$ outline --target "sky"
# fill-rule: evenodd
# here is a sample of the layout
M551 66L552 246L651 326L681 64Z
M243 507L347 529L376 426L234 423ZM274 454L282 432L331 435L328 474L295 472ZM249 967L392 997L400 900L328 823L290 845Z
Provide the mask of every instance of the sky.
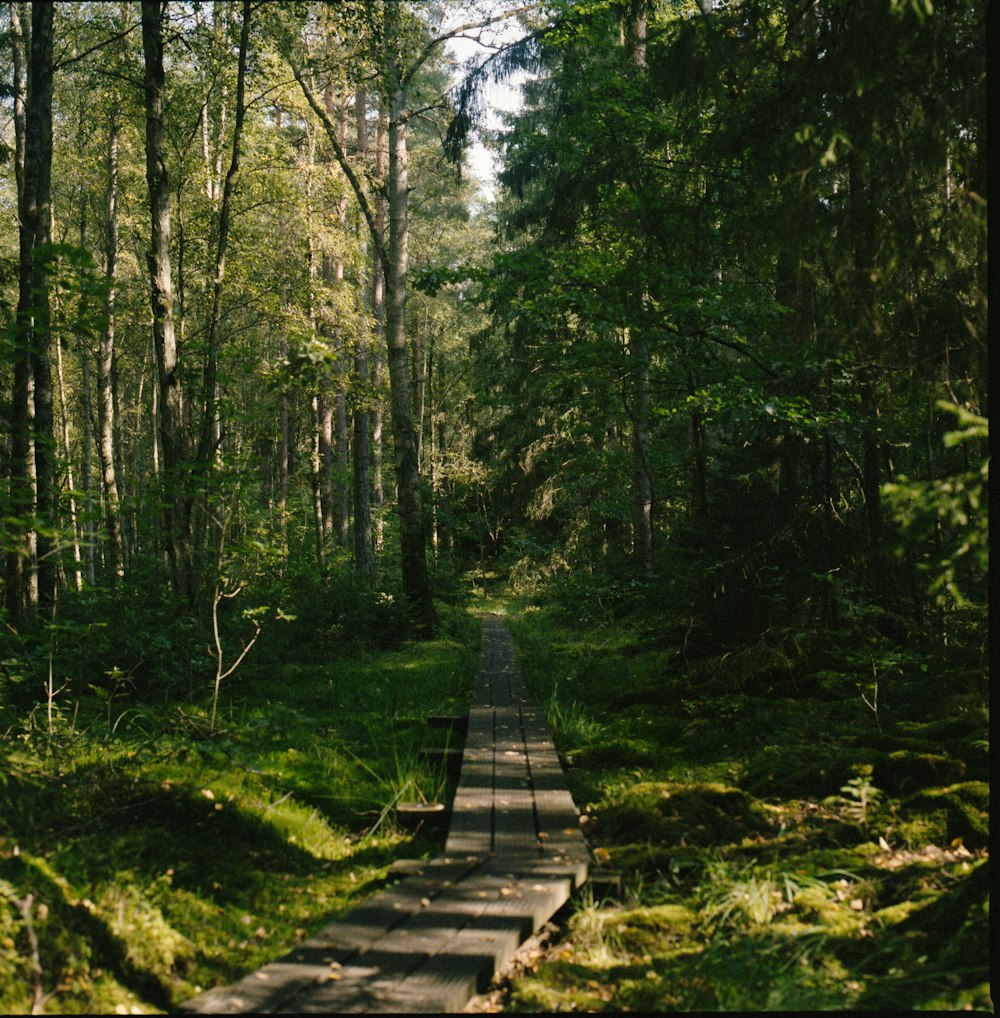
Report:
M494 130L502 126L499 113L517 111L522 104L520 85L527 75L520 73L509 83L491 83L487 85L485 95L487 107L486 130ZM467 172L481 180L484 201L491 201L495 192L498 163L480 141L476 140L470 147L466 160ZM467 61L470 57L479 59L488 55L490 51L471 39L453 39L448 42L448 49L451 56L460 63ZM461 75L456 72L456 82Z

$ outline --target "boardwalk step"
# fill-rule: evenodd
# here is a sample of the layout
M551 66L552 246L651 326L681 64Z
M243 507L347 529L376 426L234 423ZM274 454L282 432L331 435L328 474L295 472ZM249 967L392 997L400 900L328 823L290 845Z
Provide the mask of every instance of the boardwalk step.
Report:
M456 734L464 737L468 729L468 714L463 714L459 715L427 715L426 722L430 728L450 730Z
M397 815L397 821L402 829L411 833L423 829L443 829L446 825L451 812L444 803L436 802L427 803L411 802L399 802L396 807Z

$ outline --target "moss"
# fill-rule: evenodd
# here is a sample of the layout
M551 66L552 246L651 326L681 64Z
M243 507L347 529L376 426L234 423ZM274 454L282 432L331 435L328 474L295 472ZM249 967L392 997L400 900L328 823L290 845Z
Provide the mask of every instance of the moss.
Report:
M968 737L985 737L989 727L989 712L983 708L972 708L951 716L928 722L900 722L897 726L900 731L941 744L953 740L963 740Z
M962 761L938 754L908 750L898 750L881 757L876 763L873 778L877 786L895 794L903 793L930 786L955 783L965 776L966 766Z
M894 825L893 832L910 849L919 849L931 844L938 845L947 841L948 818L947 809L935 809L929 812L901 821Z
M868 946L859 960L868 974L868 989L858 1002L858 1006L867 1010L909 1010L932 1007L954 1010L961 1008L959 1001L970 1001L978 1008L988 1003L988 989L982 981L988 962L989 921L989 862L985 859L944 893L921 907L911 908L905 918L881 932L876 942L879 949L873 953Z
M912 913L920 908L923 903L909 900L880 909L874 913L874 917L882 926L892 926L908 918Z
M652 907L632 909L618 913L612 917L618 938L623 948L637 955L663 953L670 945L689 937L695 922L695 915L685 906L673 904L666 904Z
M989 832L989 786L985 782L972 781L954 784L943 788L925 790L907 801L906 806L915 813L937 813L943 810L946 816L946 840L961 838L966 847L975 849L987 847Z
M811 745L792 746L768 746L754 755L748 763L741 781L743 788L751 794L761 798L794 798L823 797L836 793L853 775L857 767L863 765L876 765L884 756L883 752L863 747L855 747L834 751Z
M637 838L669 845L689 844L710 845L723 841L737 841L749 832L767 830L762 810L740 789L713 782L686 784L670 782L644 782L625 790L618 800L598 810L597 835L604 844L627 840L633 844Z
M607 742L589 745L572 752L572 761L574 766L600 769L633 768L648 765L654 757L653 751L646 742L634 739L614 739Z
M849 744L870 749L891 752L902 750L907 750L918 753L933 753L940 752L941 746L940 741L909 735L897 725L894 730L881 733L873 732L849 740Z
M796 894L794 902L794 911L803 917L806 921L824 926L828 932L842 936L848 936L858 932L865 926L867 919L862 910L853 908L845 895L842 900L828 887L809 886L802 889Z
M652 876L669 871L674 855L673 847L646 842L642 843L632 843L610 847L608 851L608 863L613 869L622 873Z

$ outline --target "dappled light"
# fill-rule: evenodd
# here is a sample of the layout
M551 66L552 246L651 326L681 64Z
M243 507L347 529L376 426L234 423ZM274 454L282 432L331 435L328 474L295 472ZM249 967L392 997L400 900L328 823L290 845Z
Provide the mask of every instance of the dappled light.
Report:
M369 1011L992 1011L989 942L990 812L987 3L880 0L446 0L8 2L0 13L0 613L0 1013Z

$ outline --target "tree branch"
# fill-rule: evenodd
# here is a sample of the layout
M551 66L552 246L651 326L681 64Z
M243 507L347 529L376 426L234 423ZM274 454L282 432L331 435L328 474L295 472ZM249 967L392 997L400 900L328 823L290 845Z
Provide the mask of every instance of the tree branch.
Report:
M521 14L540 9L541 4L540 0L535 1L480 21L465 23L435 37L427 42L414 62L410 66L402 78L402 85L404 89L408 86L413 77L439 44L450 39L458 37L469 31L481 30L494 24L509 20Z
M388 254L383 237L377 226L376 219L362 185L349 162L346 153L340 144L337 129L315 97L305 80L301 68L290 61L291 69L302 90L304 96L323 126L339 163L355 194L360 208L369 228L375 249L386 276L390 271Z

